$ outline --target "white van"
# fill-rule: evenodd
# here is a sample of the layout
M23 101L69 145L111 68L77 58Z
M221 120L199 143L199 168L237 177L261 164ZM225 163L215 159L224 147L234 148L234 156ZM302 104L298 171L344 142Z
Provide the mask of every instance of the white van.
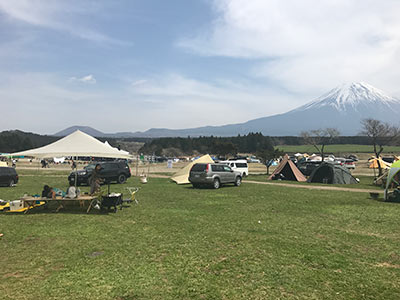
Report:
M248 165L246 160L232 160L228 161L221 161L218 163L224 164L229 166L235 171L237 171L241 173L242 177L248 176L249 172L248 171Z

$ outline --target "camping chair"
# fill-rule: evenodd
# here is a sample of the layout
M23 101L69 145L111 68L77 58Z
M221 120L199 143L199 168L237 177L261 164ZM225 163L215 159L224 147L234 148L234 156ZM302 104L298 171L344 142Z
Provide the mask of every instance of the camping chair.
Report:
M139 204L138 200L136 198L136 194L139 190L139 188L137 187L127 187L126 189L128 190L131 195L130 199L126 199L126 201L124 198L123 202L130 203L134 201L137 204Z

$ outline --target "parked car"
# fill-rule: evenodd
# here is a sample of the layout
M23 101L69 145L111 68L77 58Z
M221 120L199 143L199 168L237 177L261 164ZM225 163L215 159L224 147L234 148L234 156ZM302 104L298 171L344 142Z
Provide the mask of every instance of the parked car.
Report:
M242 178L248 176L249 172L248 169L248 165L246 160L230 160L226 161L221 161L218 163L223 164L230 166L234 171L239 171L242 177Z
M241 186L242 179L241 172L235 171L230 167L224 164L206 163L198 163L194 164L190 171L189 178L190 183L196 188L205 185L211 186L215 189L217 189L223 184L232 183L237 186Z
M261 160L256 158L257 157L249 157L248 159L247 157L247 162L250 163L261 163Z
M335 163L337 163L344 167L348 168L349 169L355 169L356 165L355 167L355 161L353 159L343 158L336 158L335 161Z
M357 160L358 162L358 158L357 155L351 154L346 157L349 159L351 159L356 162Z
M127 162L123 161L112 161L108 162L98 162L102 166L100 173L101 177L105 179L105 183L108 183L114 181L121 184L126 182L127 178L131 177L131 172ZM70 173L68 177L68 181L73 184L75 184L75 178L77 178L77 185L85 184L89 185L89 179L97 163L92 163L88 165L82 170L74 171Z
M15 169L11 167L0 167L0 185L11 186L12 186L19 182L18 181L19 178L17 173Z
M350 159L346 159L344 163L344 166L349 169L355 169L356 167L354 160Z

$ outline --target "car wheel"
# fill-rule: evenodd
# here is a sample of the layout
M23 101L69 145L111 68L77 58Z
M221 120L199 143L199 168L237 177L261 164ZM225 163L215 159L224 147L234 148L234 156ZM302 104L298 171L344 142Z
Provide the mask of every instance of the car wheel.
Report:
M236 187L237 186L240 186L242 181L242 178L239 176L237 176L234 183Z
M124 174L120 174L118 177L118 183L122 184L126 182L126 176Z
M213 188L216 189L220 188L220 181L217 177L215 180L214 178L213 184Z
M15 183L13 179L11 179L8 186L11 187L15 185Z

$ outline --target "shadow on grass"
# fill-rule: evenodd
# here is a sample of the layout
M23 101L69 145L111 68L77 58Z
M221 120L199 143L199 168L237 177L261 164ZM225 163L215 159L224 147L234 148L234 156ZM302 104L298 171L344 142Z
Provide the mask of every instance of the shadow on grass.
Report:
M58 207L54 202L46 207L45 205L29 209L27 213L21 212L15 212L3 211L0 215L21 215L44 214L70 214L103 215L114 214L123 209L130 208L130 205L123 205L121 209L119 206L116 210L112 209L106 209L108 208L100 209L93 208L87 213L88 206L80 207L76 205L70 205L57 211Z

